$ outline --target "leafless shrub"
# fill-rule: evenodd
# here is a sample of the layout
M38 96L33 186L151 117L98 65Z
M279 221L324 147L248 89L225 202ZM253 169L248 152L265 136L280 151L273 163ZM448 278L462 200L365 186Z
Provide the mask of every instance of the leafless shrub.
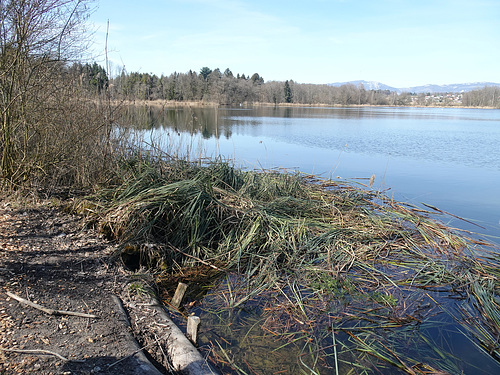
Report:
M83 186L89 186L108 176L111 149L111 110L105 99L106 93L92 93L82 85L81 79L70 67L71 60L80 58L87 42L85 24L89 11L90 0L1 0L0 5L0 132L0 176L3 187L36 186L48 187L63 184Z

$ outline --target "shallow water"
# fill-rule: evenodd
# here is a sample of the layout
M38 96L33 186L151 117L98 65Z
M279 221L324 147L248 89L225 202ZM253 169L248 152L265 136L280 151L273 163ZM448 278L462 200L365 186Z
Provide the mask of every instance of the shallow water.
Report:
M304 313L289 304L290 290L270 290L235 307L239 299L246 297L245 287L236 275L219 279L203 298L197 297L197 304L188 311L200 317L202 322L198 343L204 356L215 360L225 373L232 374L299 374L401 374L406 372L376 357L362 352L373 350L392 360L398 358L409 367L422 370L433 368L455 374L489 375L500 372L500 364L464 336L464 327L460 325L447 313L457 308L456 302L432 291L398 292L397 299L406 299L408 304L422 306L422 310L404 311L386 309L359 295L333 295L328 303L306 290L301 290ZM409 311L415 318L398 323L395 314L406 320ZM350 334L354 335L365 343L361 344ZM182 325L185 320L181 319L177 322ZM422 363L430 367L424 368Z

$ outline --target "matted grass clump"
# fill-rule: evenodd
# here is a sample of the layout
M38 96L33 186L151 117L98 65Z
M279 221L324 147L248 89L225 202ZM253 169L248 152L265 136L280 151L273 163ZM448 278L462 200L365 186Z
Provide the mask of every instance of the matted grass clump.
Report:
M141 264L163 273L201 264L236 275L245 286L226 299L228 307L235 308L273 290L278 290L290 303L289 316L302 316L301 321L318 320L320 314L342 304L350 307L342 314L357 314L358 318L391 328L421 321L423 298L417 303L408 303L414 290L445 291L471 300L456 316L476 339L479 346L495 357L499 356L500 313L498 294L500 257L483 249L484 243L460 235L430 217L430 213L409 205L396 202L380 194L345 183L320 180L311 176L273 171L259 172L238 170L223 161L204 166L183 163L135 164L122 184L89 199L93 208L88 218L121 244L125 254L134 248L141 257ZM436 367L420 363L408 364L387 347L378 345L379 341L367 338L365 325L339 323L352 345L357 345L360 352L369 354L409 373L424 373ZM273 332L281 331L270 322L281 321L273 318L266 323ZM88 201L80 203L81 207L89 207ZM362 335L355 335L358 326Z

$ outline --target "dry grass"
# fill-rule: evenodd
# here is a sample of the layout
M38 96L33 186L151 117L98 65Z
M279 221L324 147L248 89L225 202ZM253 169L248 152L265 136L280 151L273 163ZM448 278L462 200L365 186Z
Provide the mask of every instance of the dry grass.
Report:
M307 346L302 349L324 354L337 364L356 357L367 368L385 363L409 373L427 373L441 369L451 372L457 371L452 362L444 364L430 359L424 364L402 355L401 341L396 336L407 329L421 323L437 309L446 311L465 327L470 337L494 357L498 357L500 310L498 301L499 279L499 256L482 248L483 243L456 232L431 218L431 213L347 184L321 181L309 176L268 171L261 173L237 170L226 163L218 162L202 167L187 162L151 163L128 163L128 172L122 184L80 203L80 207L94 207L87 212L90 222L97 223L108 234L124 245L137 250L145 264L157 271L160 283L164 274L203 264L238 275L228 280L221 295L223 307L233 309L267 300L274 302L264 309L266 321L257 323L264 329L294 345L313 337L319 348ZM320 339L315 327L326 319L344 348L335 354L320 347L331 333ZM460 297L467 296L460 313L449 311L435 300L440 292ZM302 353L303 365L314 369L318 364L316 357ZM440 349L426 338L426 345L436 358L440 358ZM388 330L395 335L381 334Z

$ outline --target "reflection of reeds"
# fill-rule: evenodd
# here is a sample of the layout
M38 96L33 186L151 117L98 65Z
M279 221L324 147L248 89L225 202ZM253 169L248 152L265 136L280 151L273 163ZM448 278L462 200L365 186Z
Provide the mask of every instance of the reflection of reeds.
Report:
M351 348L410 373L428 373L439 367L436 363L424 364L396 353L395 337L370 336L381 330L404 330L422 322L441 306L428 294L441 291L470 297L474 304L463 303L462 316L455 315L490 354L498 356L500 318L498 256L481 252L481 257L474 255L477 241L458 235L442 224L430 219L428 212L394 201L374 192L362 190L347 184L320 181L310 176L272 172L244 172L220 162L202 167L185 162L145 164L129 165L129 173L123 184L92 198L100 208L89 217L118 241L141 249L144 258L153 258L165 268L186 267L199 263L234 272L236 278L228 278L222 293L224 306L231 308L264 303L262 329L267 335L271 332L283 339L286 346L305 341L308 346L300 348L302 364L314 371L318 361L306 353L316 353L324 345L320 339L313 350L311 338L317 336L317 323L333 318L345 337L336 337L335 350L323 350L327 363L332 356L337 367L349 362L364 363L360 358L345 360L355 355ZM266 305L259 296L272 302Z

